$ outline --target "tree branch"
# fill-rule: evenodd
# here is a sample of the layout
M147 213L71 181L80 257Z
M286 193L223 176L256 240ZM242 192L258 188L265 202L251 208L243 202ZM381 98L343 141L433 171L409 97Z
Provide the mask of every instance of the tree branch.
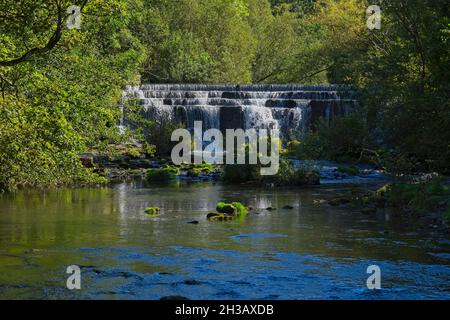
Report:
M44 54L50 51L55 47L62 37L62 33L64 25L64 11L59 0L54 0L56 4L57 8L57 23L55 31L49 39L45 46L41 47L36 47L29 50L20 57L9 60L0 60L0 67L10 67L24 62L28 60L32 57L39 54ZM80 9L80 13L88 2L88 0L83 0Z

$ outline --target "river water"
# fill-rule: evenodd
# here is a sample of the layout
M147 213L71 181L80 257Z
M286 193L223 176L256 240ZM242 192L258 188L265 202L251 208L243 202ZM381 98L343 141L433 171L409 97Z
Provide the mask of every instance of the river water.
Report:
M263 189L248 187L234 187L211 183L181 184L163 187L151 187L135 182L104 188L58 190L46 192L25 192L0 196L0 299L159 299L165 296L182 296L192 299L450 299L450 236L439 229L423 228L421 220L382 210L372 214L364 214L359 209L350 207L333 207L313 201L348 194L366 186L328 186L294 189ZM221 200L236 201L254 205L255 209L242 222L208 222L205 215ZM69 291L66 287L66 268L71 265L80 265L82 290ZM377 264L381 270L381 290L367 290L367 268ZM144 215L144 207L159 206L163 212L158 218ZM270 206L279 208L273 211L262 210ZM294 206L293 210L281 209L285 205ZM186 223L197 219L198 224Z

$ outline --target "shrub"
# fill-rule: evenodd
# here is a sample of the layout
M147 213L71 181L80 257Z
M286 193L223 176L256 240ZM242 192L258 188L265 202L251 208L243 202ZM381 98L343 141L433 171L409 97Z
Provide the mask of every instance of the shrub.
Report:
M440 203L444 203L448 204L450 196L450 191L448 186L444 185L440 179L434 179L429 182L421 183L395 183L389 186L386 193L385 193L388 205L394 207L412 211L415 213L422 213L428 210L438 209Z
M303 142L298 146L296 155L300 159L324 159L340 161L347 161L359 159L362 150L370 146L368 136L368 132L362 121L353 116L336 118L328 126L321 118L315 125L315 130L308 135Z
M171 181L176 179L177 175L179 175L179 170L177 167L173 166L164 166L166 167L155 169L149 169L147 172L147 180L151 182L160 183L170 182Z
M302 143L300 141L296 140L292 140L287 143L287 155L291 156L295 156L298 154L300 147Z
M213 165L209 163L205 163L201 164L198 164L193 166L189 171L189 175L195 177L201 174L201 173L208 174L213 170Z
M312 169L308 169L304 167L300 168L295 168L289 160L282 158L280 161L280 165L279 170L277 174L273 176L264 176L260 178L263 183L272 183L279 186L291 186L314 185L320 183L320 176L318 172Z
M141 156L141 152L138 148L134 147L130 147L129 149L128 147L125 153L125 154L131 158L139 158Z

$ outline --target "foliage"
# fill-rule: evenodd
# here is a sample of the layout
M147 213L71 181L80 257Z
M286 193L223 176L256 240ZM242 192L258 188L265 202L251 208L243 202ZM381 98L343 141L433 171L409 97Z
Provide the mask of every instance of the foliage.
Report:
M308 135L302 143L296 148L298 159L323 159L343 161L358 160L363 149L371 146L370 139L366 128L363 122L354 116L344 117L335 119L329 126L323 121L316 122L316 129Z
M450 190L448 186L443 184L443 182L439 179L434 179L429 182L417 183L395 183L389 186L385 194L387 201L387 205L412 211L415 213L422 213L428 210L436 209L443 205L448 206L450 198Z
M1 88L0 109L0 189L13 190L19 187L43 187L104 181L82 167L77 155L91 148L102 148L119 138L115 126L118 115L117 101L124 85L133 81L144 56L145 50L129 29L133 13L129 9L130 1L89 1L85 7L81 30L67 30L65 26L57 46L48 52L34 55L26 61L13 66L0 67ZM29 48L44 47L54 30L56 22L56 1L1 1L0 13L5 18L0 25L0 61L7 61L22 55ZM58 1L65 10L73 1Z
M104 181L82 166L77 156L91 149L106 150L109 145L133 137L145 143L147 155L167 156L173 145L169 143L171 131L181 126L166 119L131 123L130 129L142 128L141 132L129 132L122 137L116 127L120 114L117 104L124 85L140 82L249 83L340 83L353 85L359 93L360 106L354 116L336 120L332 124L318 123L311 134L298 143L289 147L289 155L295 154L302 159L324 158L356 162L365 149L370 149L379 165L395 172L428 171L450 172L450 8L445 0L402 0L394 1L340 0L99 0L23 1L3 0L0 4L0 160L0 190L9 190L30 186L54 186ZM235 182L253 180L260 181L258 165L252 166L225 166L225 179ZM366 26L366 9L370 4L380 4L382 8L382 30L369 30ZM65 22L67 17L66 8L74 4L83 6L81 30L67 28ZM134 112L131 106L124 112Z
M192 167L189 171L189 175L195 177L199 176L201 174L209 174L213 169L213 165L209 163L205 163L201 164L197 164Z
M170 156L172 148L175 146L176 142L171 142L171 136L173 131L180 128L184 128L183 124L174 122L169 117L162 115L156 119L148 120L142 113L142 107L136 99L131 98L122 101L123 109L127 119L126 128L127 129L126 136L141 142L148 148L146 153L150 156L156 156L163 157Z
M287 159L281 157L279 170L277 174L273 176L261 176L261 182L266 183L272 183L278 186L296 186L311 185L315 185L319 184L320 180L320 176L318 172L314 170L311 170L305 167L295 168L291 162Z
M175 180L177 176L180 173L178 168L174 166L164 166L164 167L156 169L148 169L147 174L147 179L149 182L158 183L166 183Z
M365 27L365 9L370 5L368 1L358 0L339 1L335 0L319 0L306 25L316 26L322 35L313 56L321 55L321 60L316 65L330 66L327 73L329 82L354 84L361 94L360 98L363 108L362 116L367 116L369 132L383 145L406 158L415 158L414 162L423 166L428 163L433 163L433 170L448 172L450 160L450 134L449 81L450 73L445 71L450 67L449 25L450 9L446 1L424 0L372 1L370 4L380 4L382 9L382 25L380 30L370 30Z

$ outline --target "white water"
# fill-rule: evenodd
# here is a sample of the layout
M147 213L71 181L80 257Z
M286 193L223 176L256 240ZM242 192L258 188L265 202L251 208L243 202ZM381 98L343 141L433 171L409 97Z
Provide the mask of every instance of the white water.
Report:
M299 85L209 85L197 84L193 85L185 84L151 84L138 87L128 86L124 92L124 96L132 96L139 100L144 118L157 121L163 118L170 121L183 123L187 128L192 128L195 121L202 121L204 130L212 128L221 129L228 127L247 129L253 128L258 129L278 129L282 137L302 136L308 129L311 124L311 101L318 101L325 107L320 111L327 122L331 121L334 116L341 114L347 114L354 104L353 90L347 86L331 85L319 85L315 86ZM222 125L221 118L227 118L230 114L225 114L221 117L222 113L229 112L222 107L234 107L238 109L231 112L239 115ZM127 119L122 119L121 126L125 125Z

